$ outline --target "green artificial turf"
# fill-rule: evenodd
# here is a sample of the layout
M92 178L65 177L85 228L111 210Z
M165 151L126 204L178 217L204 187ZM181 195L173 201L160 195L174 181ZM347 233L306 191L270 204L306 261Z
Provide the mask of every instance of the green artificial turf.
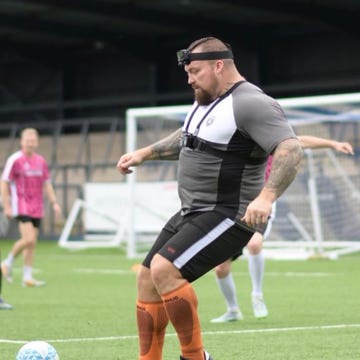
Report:
M234 262L233 269L241 309L245 320L226 324L212 324L209 319L221 315L225 310L225 305L216 285L213 272L206 275L194 284L197 293L205 347L215 360L318 360L322 359L341 360L360 360L360 254L343 256L337 260L279 261L266 260L264 292L270 315L267 319L258 320L253 317L250 299L251 288L246 259ZM40 241L37 248L34 268L36 277L47 282L46 286L39 288L22 288L21 283L21 259L16 259L13 284L3 283L3 298L15 307L12 311L0 310L0 360L14 360L18 350L26 341L43 340L50 342L57 350L61 360L136 360L138 345L136 332L135 305L136 294L135 275L131 268L136 261L127 259L123 251L119 249L97 249L74 251L60 249L55 242ZM166 339L163 360L179 359L179 347L173 328L169 326ZM0 239L0 248L4 257L11 247L12 242Z

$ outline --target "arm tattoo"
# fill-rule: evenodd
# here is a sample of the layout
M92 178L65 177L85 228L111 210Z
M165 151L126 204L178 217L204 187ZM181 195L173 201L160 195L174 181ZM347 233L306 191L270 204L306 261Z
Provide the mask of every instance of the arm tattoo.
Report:
M292 182L294 179L300 167L302 158L302 149L300 143L297 139L287 139L279 144L276 149L274 153L271 171L269 178L265 184L265 188L274 193L277 199L281 195Z
M182 128L180 128L165 138L155 143L151 146L152 152L151 160L176 160L179 158L180 148L180 144L182 132Z

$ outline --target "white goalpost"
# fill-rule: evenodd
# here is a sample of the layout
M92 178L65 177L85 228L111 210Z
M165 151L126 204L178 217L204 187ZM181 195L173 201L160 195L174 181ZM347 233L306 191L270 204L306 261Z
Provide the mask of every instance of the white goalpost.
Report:
M360 179L359 154L351 156L324 149L322 150L306 150L301 170L295 180L277 202L277 213L270 236L264 243L265 256L276 258L308 258L314 256L325 256L331 258L356 251L360 251ZM126 182L119 184L99 184L104 189L100 191L96 184L86 184L85 198L79 201L67 220L59 242L63 247L112 246L125 246L128 257L133 258L143 254L150 246L167 219L180 208L176 185L177 161L150 161L137 168L133 168L134 172L126 177ZM284 99L279 100L297 135L311 135L349 142L358 150L360 146L360 93ZM154 142L180 128L191 105L128 109L126 116L126 151L130 152L138 148ZM71 230L80 214L88 220L84 221L87 235L79 244L70 240Z

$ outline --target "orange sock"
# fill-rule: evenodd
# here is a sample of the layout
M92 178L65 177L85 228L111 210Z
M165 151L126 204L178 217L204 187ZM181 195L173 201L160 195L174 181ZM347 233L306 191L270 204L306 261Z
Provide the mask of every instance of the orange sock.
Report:
M137 322L139 337L140 355L138 360L161 360L166 328L169 321L164 307L163 302L149 303L142 302L138 300L137 303Z
M174 290L161 296L163 300L170 320L176 330L181 347L182 356L186 359L191 360L204 360L204 353L199 319L197 311L197 297L193 288L190 283L186 282L185 284Z

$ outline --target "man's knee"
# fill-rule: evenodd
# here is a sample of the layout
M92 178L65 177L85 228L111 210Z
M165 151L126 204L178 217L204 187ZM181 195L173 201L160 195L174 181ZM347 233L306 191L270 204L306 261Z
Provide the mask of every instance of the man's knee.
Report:
M228 260L223 263L216 266L215 271L217 277L219 278L223 278L225 277L230 273L231 269L231 260Z
M153 287L153 283L151 278L150 269L147 268L143 266L141 266L137 274L137 284L138 288L143 290L147 289L149 290Z
M24 245L28 248L34 248L36 244L36 238L30 237L26 237L22 239L24 243Z
M261 252L263 243L263 236L259 233L255 233L248 243L247 246L247 248L250 254L255 255L256 255Z
M174 280L183 278L178 269L174 266L171 262L160 255L155 255L151 263L151 277L153 282L158 289L164 288L164 284L168 284L173 282Z

